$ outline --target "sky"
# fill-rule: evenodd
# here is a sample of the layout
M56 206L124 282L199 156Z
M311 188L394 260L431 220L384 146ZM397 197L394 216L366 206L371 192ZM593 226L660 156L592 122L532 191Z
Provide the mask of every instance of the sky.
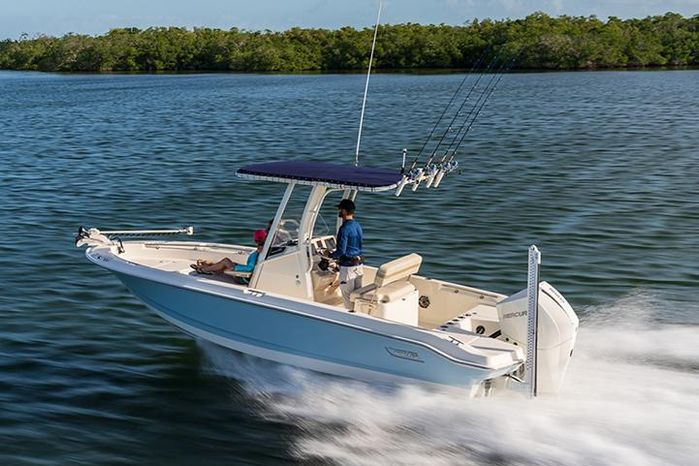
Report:
M375 20L378 0L87 0L0 0L0 38L18 38L23 32L33 36L38 34L61 35L70 32L86 34L100 34L117 27L184 26L188 27L203 26L227 29L231 28L284 30L294 26L335 28L347 25L357 27L371 26ZM543 11L552 15L598 16L603 19L614 15L622 18L641 17L673 11L689 17L699 13L699 0L422 0L384 0L382 23L399 23L403 22L461 24L476 18L519 18L536 11Z

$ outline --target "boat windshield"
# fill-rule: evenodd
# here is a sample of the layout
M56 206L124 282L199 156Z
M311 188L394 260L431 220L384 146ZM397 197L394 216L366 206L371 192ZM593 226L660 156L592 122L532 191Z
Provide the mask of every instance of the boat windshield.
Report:
M328 192L324 199L314 226L313 237L320 237L330 235L334 236L339 225L338 218L338 211L337 206L344 196L344 190L334 190L329 192Z
M296 185L294 189L283 213L282 217L273 237L270 255L274 255L289 251L290 247L298 245L299 228L306 202L310 194L311 186L300 186Z

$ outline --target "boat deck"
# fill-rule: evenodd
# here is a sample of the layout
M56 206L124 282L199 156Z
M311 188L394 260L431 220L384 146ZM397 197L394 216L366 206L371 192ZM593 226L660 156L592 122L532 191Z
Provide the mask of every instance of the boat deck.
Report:
M427 307L419 308L419 321L416 326L424 329L460 333L475 333L490 336L499 330L499 321L495 303L504 296L472 288L416 275L409 278L409 282L416 287L420 295L429 297ZM253 248L243 246L206 243L176 242L125 242L124 246L126 250L122 257L132 263L163 271L190 276L194 279L212 281L228 287L245 288L234 277L223 274L206 275L197 273L190 266L198 260L218 261L226 257L238 263L245 263ZM337 275L329 272L319 272L314 270L313 275L316 302L344 310L344 303L338 291L332 287ZM376 275L376 267L365 266L364 283L371 283Z

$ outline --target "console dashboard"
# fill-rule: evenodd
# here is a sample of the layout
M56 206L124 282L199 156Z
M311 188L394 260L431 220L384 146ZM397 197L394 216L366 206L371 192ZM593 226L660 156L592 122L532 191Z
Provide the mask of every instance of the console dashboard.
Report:
M320 256L322 251L327 250L331 252L336 248L336 241L333 236L315 237L311 242L314 257L315 256Z

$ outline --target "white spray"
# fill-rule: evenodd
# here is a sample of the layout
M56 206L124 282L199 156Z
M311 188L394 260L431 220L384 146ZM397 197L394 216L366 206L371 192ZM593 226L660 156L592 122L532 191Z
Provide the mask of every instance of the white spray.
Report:
M388 387L335 378L275 364L219 349L209 344L202 344L214 370L242 381L250 395L260 400L264 416L301 427L304 433L296 441L296 453L300 459L321 457L340 464L361 465L391 464L468 465L493 464L522 465L618 465L655 466L696 464L699 457L699 376L699 327L660 324L650 319L656 310L649 307L650 297L640 294L588 313L596 316L582 321L578 345L561 393L557 397L468 399L459 391L427 389L419 386Z

